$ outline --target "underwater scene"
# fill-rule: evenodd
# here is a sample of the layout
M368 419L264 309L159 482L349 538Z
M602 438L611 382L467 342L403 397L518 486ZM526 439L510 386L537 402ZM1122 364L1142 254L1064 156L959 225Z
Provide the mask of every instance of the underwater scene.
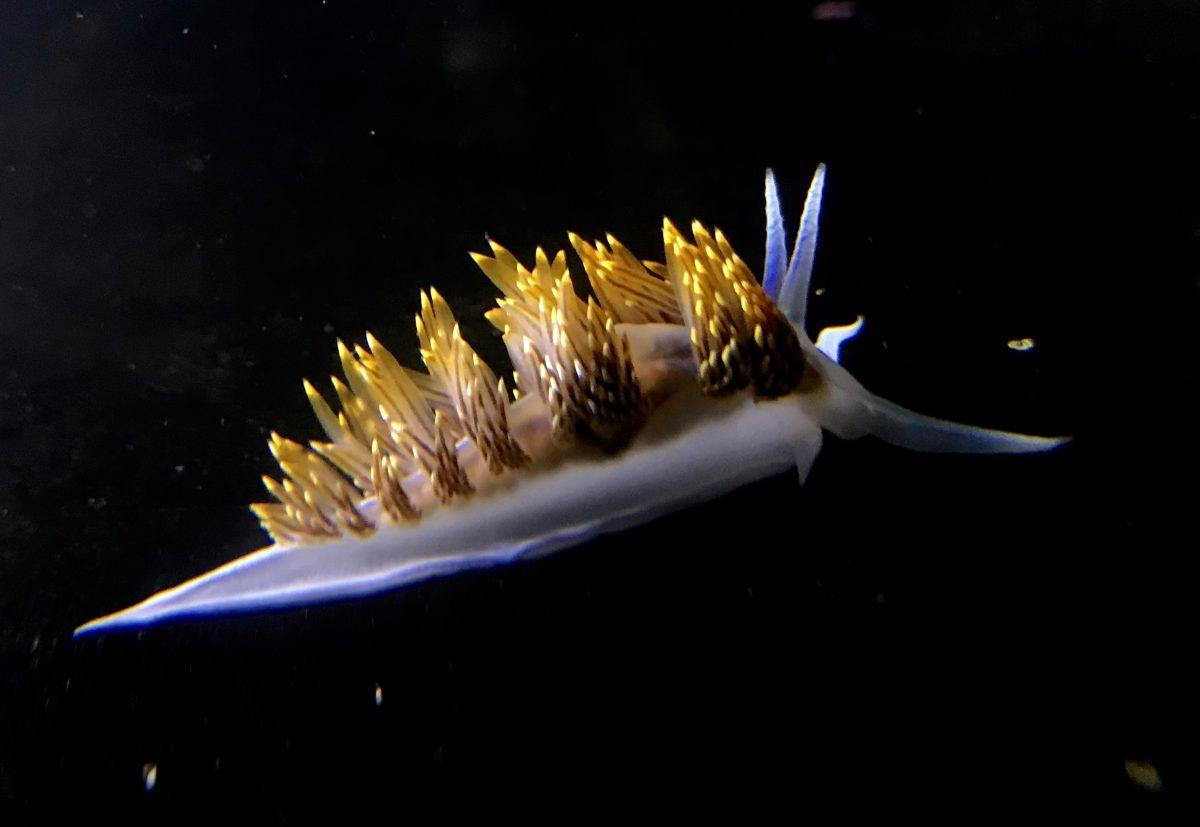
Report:
M995 814L1100 812L1140 823L1172 819L1196 805L1191 579L1200 169L1200 10L1184 3L1111 4L803 2L781 10L641 4L545 9L490 3L121 3L14 5L0 32L0 824L51 823L101 812L135 822L303 823L354 814L423 822L488 812L577 820L620 814L847 820L871 813L962 821Z

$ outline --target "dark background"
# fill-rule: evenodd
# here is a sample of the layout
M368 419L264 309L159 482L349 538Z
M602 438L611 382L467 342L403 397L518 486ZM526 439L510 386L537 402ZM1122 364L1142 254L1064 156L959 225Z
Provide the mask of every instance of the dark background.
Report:
M213 815L301 822L328 807L405 817L415 808L547 808L566 796L565 820L602 808L780 812L797 821L819 808L969 816L1005 809L1159 817L1195 804L1194 592L1195 420L1200 11L1194 3L793 4L788 12L737 5L667 10L617 6L534 12L484 4L80 2L1 4L0 21L0 811L19 823L71 808L177 822ZM661 215L718 223L751 263L762 255L762 170L776 168L791 225L816 162L830 165L810 328L867 315L868 326L845 360L870 388L918 410L984 425L1077 437L1059 454L1020 458L929 456L831 438L803 490L791 475L534 564L427 584L351 603L73 640L73 627L255 548L263 538L244 504L259 498L268 429L305 439L319 435L299 384L335 371L334 341L371 330L412 362L417 289L432 283L451 300L470 340L502 366L502 348L481 317L494 292L465 256L490 234L520 254L610 229L642 256L657 258ZM1134 786L1123 763L1153 761L1166 785L1159 795ZM158 765L157 788L143 790L144 764ZM1037 345L1019 353L1005 343L1028 335Z

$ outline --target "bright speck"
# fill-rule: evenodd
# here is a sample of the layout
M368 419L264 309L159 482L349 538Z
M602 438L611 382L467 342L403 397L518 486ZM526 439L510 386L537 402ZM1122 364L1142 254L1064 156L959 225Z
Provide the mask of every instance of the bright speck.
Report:
M83 12L78 10L74 12L76 20L77 19L84 19L85 16Z
M182 30L182 34L187 35L190 31L190 27L184 27Z
M373 130L369 130L369 134L372 136L374 136L376 135L376 131L372 129Z
M1163 788L1162 780L1155 766L1150 761L1136 760L1126 760L1124 764L1125 770L1130 780L1142 788L1152 792L1161 792Z
M1015 351L1023 352L1031 350L1035 344L1034 339L1027 337L1023 338L1013 339L1007 342L1007 346L1011 349Z
M147 763L143 765L142 774L145 790L148 794L155 788L157 777L157 766L153 763Z
M381 706L383 697L382 688L380 684L376 684L374 690L374 700L376 707Z

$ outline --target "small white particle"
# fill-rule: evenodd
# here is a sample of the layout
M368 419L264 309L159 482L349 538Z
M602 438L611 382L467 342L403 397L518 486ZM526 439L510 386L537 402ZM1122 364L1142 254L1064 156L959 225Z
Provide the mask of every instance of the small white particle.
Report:
M383 697L382 689L381 685L377 683L374 689L374 701L376 707L380 707L382 703Z
M188 35L190 31L190 27L184 27L182 30L182 34L187 35Z
M147 763L143 765L142 774L144 784L144 788L147 793L153 791L156 785L157 777L157 766L153 763Z
M77 10L74 14L76 19L84 19L85 16L83 11L79 11Z
M376 131L372 129L373 130L369 130L369 134L372 136L374 136L376 135Z
M1007 342L1007 346L1014 351L1023 352L1031 350L1035 344L1034 339L1027 337L1024 338L1012 339Z

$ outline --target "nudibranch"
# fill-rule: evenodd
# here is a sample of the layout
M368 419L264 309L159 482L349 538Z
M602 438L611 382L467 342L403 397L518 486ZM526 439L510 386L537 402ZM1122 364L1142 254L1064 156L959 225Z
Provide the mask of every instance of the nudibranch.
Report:
M664 261L641 261L611 235L593 243L569 234L593 294L581 298L561 250L552 259L539 247L531 269L493 241L490 255L473 254L474 261L502 294L486 317L500 332L514 367L511 388L471 349L445 300L434 289L422 293L416 325L425 373L405 366L368 332L365 346L337 343L344 379L331 379L339 411L308 381L303 386L327 438L304 445L273 433L268 444L283 474L263 481L275 502L252 505L272 544L77 629L76 634L146 625L173 618L290 607L375 593L418 581L537 557L725 493L752 481L796 467L803 482L821 446L823 429L848 440L870 434L899 446L925 451L991 453L1043 452L1066 441L973 427L920 415L871 394L839 364L839 348L863 323L824 329L813 342L804 326L825 170L819 165L810 186L790 259L774 176L766 175L766 255L761 284L721 231L692 222L689 236L663 220Z

